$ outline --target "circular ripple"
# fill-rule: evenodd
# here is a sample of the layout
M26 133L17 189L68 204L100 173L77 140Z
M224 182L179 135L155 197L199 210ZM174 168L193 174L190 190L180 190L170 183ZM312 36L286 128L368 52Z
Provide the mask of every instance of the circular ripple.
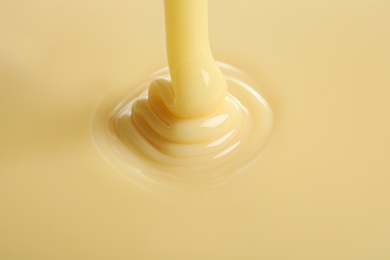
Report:
M228 85L228 93L221 105L211 113L199 117L189 118L183 118L173 115L167 107L167 102L173 99L168 69L164 69L153 75L155 79L149 84L136 89L111 112L107 121L106 147L100 147L103 154L113 153L121 160L122 170L126 171L129 167L137 170L137 172L147 179L161 183L184 182L188 183L209 182L217 182L236 172L259 154L267 142L272 126L272 115L270 107L262 97L250 87L248 77L236 69L228 65L219 63Z

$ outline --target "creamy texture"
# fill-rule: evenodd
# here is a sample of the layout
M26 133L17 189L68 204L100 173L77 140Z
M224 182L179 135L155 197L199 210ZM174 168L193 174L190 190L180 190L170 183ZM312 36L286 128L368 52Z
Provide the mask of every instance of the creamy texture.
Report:
M176 0L164 0L165 12L166 37L168 61L172 83L172 95L167 94L168 90L163 90L164 94L160 95L165 105L171 113L177 116L186 118L199 116L213 111L219 106L226 96L227 86L225 78L215 62L210 48L208 30L208 0L188 0L184 1Z
M198 117L180 118L170 113L160 98L164 91L170 91L161 87L169 82L161 76L167 75L168 69L161 70L151 75L152 83L150 87L145 90L148 85L144 84L130 94L128 98L121 102L108 117L107 127L108 131L101 131L106 123L99 118L94 120L93 131L95 141L102 154L124 173L133 175L128 166L136 167L143 175L163 184L179 185L184 183L191 184L216 184L220 183L233 174L238 173L244 165L260 154L269 138L272 124L272 117L271 110L263 98L250 87L254 84L249 77L237 69L228 65L219 63L229 86L229 92L218 107L209 113Z
M240 69L252 78L251 86L266 99L273 111L273 126L268 144L254 160L219 186L185 190L156 187L139 172L138 167L122 163L116 155L106 161L90 136L99 130L104 137L107 115L129 94L130 88L142 85L153 71L166 66L163 2L159 0L141 1L77 1L22 0L0 2L0 259L139 259L143 260L180 259L211 259L346 260L389 259L390 217L389 201L390 167L388 160L390 124L388 120L390 92L389 68L390 64L390 3L386 1L302 1L237 1L215 0L209 2L210 39L215 58Z
M115 151L119 151L124 143L130 152L122 152L121 156L130 164L134 165L133 156L141 157L141 165L137 166L147 174L152 170L166 173L170 180L183 179L192 182L196 179L221 179L220 173L235 171L258 154L265 144L270 132L272 123L271 109L263 98L252 89L249 83L245 82L247 77L231 66L220 64L225 68L224 75L215 61L211 52L208 33L207 0L165 0L166 39L169 69L161 70L152 79L150 86L139 95L138 93L144 86L131 93L129 97L115 108L109 119L108 126ZM107 159L111 160L111 150L104 146L101 150L103 154L109 152ZM104 137L96 134L96 143L105 142Z

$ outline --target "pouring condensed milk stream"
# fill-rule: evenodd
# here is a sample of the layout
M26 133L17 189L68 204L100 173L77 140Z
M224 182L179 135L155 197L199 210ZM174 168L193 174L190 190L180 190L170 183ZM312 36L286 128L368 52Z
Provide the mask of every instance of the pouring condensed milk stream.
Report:
M234 170L257 155L267 140L272 124L271 110L266 101L245 82L245 75L229 65L223 64L218 65L211 52L208 33L207 0L165 0L166 33L169 74L153 80L148 88L139 96L132 94L114 110L109 123L113 133L132 153L137 153L149 164L159 171L164 171L168 174L179 174L179 178L183 178L193 182L196 178L201 179L208 175Z

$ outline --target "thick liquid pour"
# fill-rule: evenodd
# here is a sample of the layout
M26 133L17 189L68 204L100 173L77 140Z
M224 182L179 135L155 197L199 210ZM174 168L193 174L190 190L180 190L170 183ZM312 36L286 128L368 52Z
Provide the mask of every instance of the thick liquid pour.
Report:
M208 30L208 12L207 8L208 0L191 0L187 1L175 0L165 0L166 41L167 45L167 53L172 85L166 88L169 84L162 84L163 91L160 95L165 105L171 113L179 117L187 118L200 116L212 112L219 106L226 96L227 88L226 80L217 65L214 59L210 48ZM186 133L176 133L182 136L186 135Z
M215 61L211 52L208 38L207 11L207 0L195 0L189 1L167 0L165 4L167 47L169 70L165 70L165 74L153 80L147 90L137 97L133 94L116 108L111 118L110 122L113 134L132 151L138 150L147 162L157 169L175 172L199 173L199 171L224 171L235 169L258 154L265 142L271 127L271 110L264 100L250 89L250 84L245 82L245 77L234 68L221 64L225 68L223 73ZM249 150L248 155L243 159L237 155L244 150Z

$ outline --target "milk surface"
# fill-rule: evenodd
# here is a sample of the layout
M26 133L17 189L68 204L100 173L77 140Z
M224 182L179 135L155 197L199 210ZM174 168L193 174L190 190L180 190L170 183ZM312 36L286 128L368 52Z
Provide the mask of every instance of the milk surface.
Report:
M209 1L210 40L215 58L239 68L253 79L256 90L262 94L272 108L274 122L270 139L265 149L238 174L233 175L221 185L200 187L189 190L177 188L158 188L131 174L125 174L100 152L93 137L93 122L106 120L106 115L134 88L144 83L151 73L166 66L163 7L162 1L138 2L131 1L97 2L88 0L55 2L39 0L4 2L0 4L0 181L0 257L6 259L379 259L389 259L390 226L388 150L390 146L388 114L389 110L390 24L390 3L383 1L335 1L317 2L297 1Z

